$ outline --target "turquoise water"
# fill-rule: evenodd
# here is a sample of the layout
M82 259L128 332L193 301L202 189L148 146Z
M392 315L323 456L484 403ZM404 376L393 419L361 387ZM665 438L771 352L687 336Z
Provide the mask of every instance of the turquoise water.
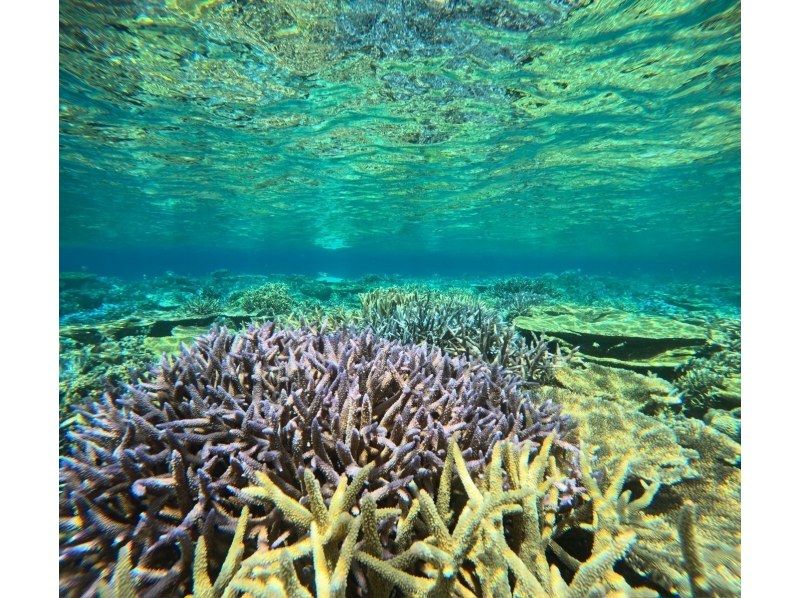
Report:
M624 596L737 598L740 594L741 323L740 314L740 5L725 0L64 0L60 2L59 555L60 596L344 596Z
M112 274L228 268L269 272L440 272L538 272L577 268L604 271L710 271L737 274L739 261L740 79L739 3L726 1L458 1L234 2L174 0L163 2L66 2L61 2L61 149L60 204L62 269L86 267Z

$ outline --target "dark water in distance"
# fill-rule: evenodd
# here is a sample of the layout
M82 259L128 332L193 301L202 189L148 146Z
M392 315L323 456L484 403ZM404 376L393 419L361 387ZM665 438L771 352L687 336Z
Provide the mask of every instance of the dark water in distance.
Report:
M734 258L696 260L692 255L681 259L674 257L617 260L605 259L588 260L579 256L564 256L558 258L484 252L480 254L446 253L379 252L350 249L331 251L309 247L290 249L241 251L229 248L168 249L124 248L61 248L60 269L64 271L86 270L97 274L128 278L172 272L179 274L200 276L216 270L228 270L233 273L260 273L322 275L349 278L379 273L413 276L436 276L449 277L537 275L575 270L588 274L630 278L644 275L663 280L694 280L701 284L705 278L739 280L739 260Z
M66 0L61 3L61 101L60 234L62 270L84 269L126 276L168 270L191 273L227 268L236 271L354 274L377 272L451 275L529 273L577 268L598 272L739 275L740 53L739 2L697 0L476 2L374 1L249 3L240 1L90 2Z

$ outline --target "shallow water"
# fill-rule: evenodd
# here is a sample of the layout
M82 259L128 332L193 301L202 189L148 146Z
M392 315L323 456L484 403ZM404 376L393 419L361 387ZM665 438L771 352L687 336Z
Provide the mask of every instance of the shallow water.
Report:
M110 583L118 594L201 595L205 574L234 590L297 585L322 596L328 570L338 571L347 596L378 595L388 578L398 594L436 582L467 595L533 595L534 581L554 595L582 579L593 595L739 596L740 568L741 341L740 336L740 3L711 0L160 0L62 0L60 36L60 584L62 596L93 596ZM554 441L546 477L531 485L509 460L522 445L539 455ZM471 527L460 519L495 500L510 505ZM483 535L468 552L456 550L454 535L470 528ZM228 549L246 558L231 583L222 572ZM420 507L421 491L437 495L435 508ZM514 484L525 484L525 499L507 496ZM343 500L335 480L356 484ZM514 519L535 504L541 518ZM276 568L278 552L296 565ZM368 518L376 503L383 524Z
M483 271L559 271L566 268L723 270L736 274L739 257L739 3L694 1L504 2L367 1L331 2L61 2L61 244L66 268L98 264L112 247L117 268L134 270L163 261L166 269L196 268L193 251L214 263L211 269L253 263L264 271L329 271L328 262L344 270L395 271L409 260L425 263L475 260Z

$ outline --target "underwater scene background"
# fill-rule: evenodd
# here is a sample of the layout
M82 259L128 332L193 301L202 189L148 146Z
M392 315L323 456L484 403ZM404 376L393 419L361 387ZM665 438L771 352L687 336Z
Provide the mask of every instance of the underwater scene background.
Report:
M729 1L516 0L62 1L60 5L60 587L63 596L738 596L740 592L741 343L740 338L740 5Z

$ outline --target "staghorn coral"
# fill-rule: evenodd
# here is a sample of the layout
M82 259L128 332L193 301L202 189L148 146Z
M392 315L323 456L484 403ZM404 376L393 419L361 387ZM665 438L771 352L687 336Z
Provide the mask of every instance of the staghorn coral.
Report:
M246 289L234 295L232 299L236 305L249 314L273 318L281 314L288 314L292 309L294 302L287 285L283 283L267 283L259 287Z
M707 324L710 330L708 342L695 356L675 370L677 375L675 385L683 392L685 399L684 412L689 416L702 418L719 407L730 409L736 409L741 401L741 348L740 321L736 319L713 318ZM731 436L736 437L735 431Z
M316 329L328 328L333 329L358 329L358 312L343 305L325 306L312 303L306 303L295 306L288 314L276 318L276 322L285 327L308 327Z
M530 309L541 301L541 297L534 293L522 291L508 295L499 299L495 299L495 303L503 316L504 322L512 324L517 317L528 315Z
M244 539L249 521L249 509L244 507L236 525L234 536L216 579L212 582L208 573L208 555L205 538L200 535L194 551L193 574L193 593L187 598L219 598L228 587L233 576L239 568L245 548ZM131 558L132 543L128 543L120 549L113 575L109 582L101 580L97 587L99 598L124 598L136 596L135 580Z
M559 291L555 284L552 276L544 276L536 278L531 278L516 276L495 281L489 288L489 292L496 297L502 297L519 293L529 293L544 296L557 296Z
M211 291L204 289L199 292L188 299L183 306L182 311L188 314L198 315L213 314L218 314L222 313L224 309L223 304L219 297Z
M632 458L628 454L602 484L596 481L589 450L581 453L585 502L572 512L560 513L556 505L562 486L572 480L561 472L552 452L554 435L547 437L538 449L529 440L519 445L507 440L494 445L489 466L479 475L469 472L455 434L450 440L438 489L434 494L410 484L413 500L406 508L379 508L370 494L361 491L373 467L369 464L350 480L342 476L332 497L324 499L320 482L308 469L304 470L304 496L300 500L287 495L263 472L252 472L251 483L241 491L261 510L277 510L289 531L272 544L244 507L214 583L209 575L205 537L198 539L193 568L195 598L249 596L469 596L521 596L539 598L579 598L585 596L653 597L664 594L734 596L738 581L720 566L709 573L693 504L683 506L677 533L662 517L646 513L661 488L659 482L642 483L635 497L628 474ZM134 588L129 544L121 550L111 585L114 589ZM580 558L572 554L568 536L577 529L591 535L590 550ZM245 537L258 535L258 548L244 559ZM650 581L624 576L623 564L648 574ZM670 551L661 548L667 541Z
M282 493L266 476L259 475L255 485L244 492L274 505L300 532L293 543L280 547L263 546L245 560L229 586L232 595L261 595L276 587L292 596L331 595L391 596L397 592L411 596L512 596L567 598L610 595L655 596L659 593L645 587L632 587L624 577L613 570L616 564L638 553L649 554L645 543L654 537L675 536L674 532L665 531L662 519L642 514L660 487L652 482L636 500L624 486L627 476L627 462L617 470L604 490L593 480L586 456L582 461L588 501L581 510L590 517L584 524L572 516L560 517L557 512L557 496L565 478L551 452L553 436L548 437L536 451L531 441L517 445L507 441L495 444L490 462L482 477L470 474L455 438L450 439L444 472L435 495L411 486L414 497L408 509L378 509L369 494L364 494L356 507L358 479L349 484L341 482L327 509L320 494L320 484L308 473L307 494L309 508ZM581 561L559 544L568 530L581 526L592 534L591 552Z
M61 459L62 498L61 584L64 592L74 596L93 589L110 577L120 547L129 544L137 590L153 595L187 590L197 530L210 539L218 532L231 531L244 505L252 506L252 525L271 543L282 542L288 530L275 511L262 509L243 489L258 472L292 500L302 500L309 473L321 481L319 497L328 502L346 479L363 476L363 491L384 509L409 505L411 484L432 494L445 467L448 442L456 432L469 472L482 472L496 443L505 438L539 443L549 434L556 434L556 445L568 452L571 447L562 437L571 424L551 401L539 404L521 389L521 378L502 368L443 354L440 349L408 346L375 338L372 333L277 330L272 323L234 336L223 329L213 331L171 361L166 357L152 370L149 381L127 386L120 396L106 394L99 402L78 411L81 421L72 434L72 454Z
M361 294L362 310L361 324L372 328L379 336L399 340L405 343L426 343L436 346L453 355L463 355L480 358L488 362L501 365L518 373L527 381L541 382L550 380L559 361L560 351L555 355L549 352L546 338L533 336L530 343L504 323L497 313L468 295L413 291L391 288Z

